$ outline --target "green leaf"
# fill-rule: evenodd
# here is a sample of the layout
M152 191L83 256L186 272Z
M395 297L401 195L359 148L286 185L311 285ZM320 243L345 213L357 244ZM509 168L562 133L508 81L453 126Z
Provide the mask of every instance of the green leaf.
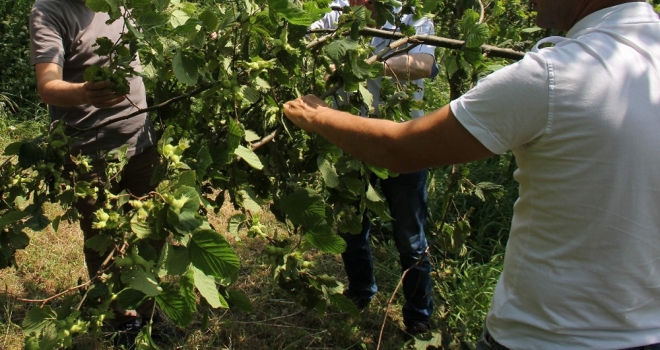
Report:
M126 288L117 294L117 303L125 309L128 310L134 309L139 306L146 296L146 294L141 291L134 289L130 288Z
M320 155L317 158L317 164L325 183L327 187L332 188L337 188L339 185L339 177L337 171L332 163L327 159Z
M277 13L286 19L292 24L308 27L313 23L312 19L304 10L297 6L290 0L268 0L268 5L271 11L273 11Z
M196 172L197 178L203 179L206 172L208 168L213 162L210 152L207 146L203 146L197 153L197 165Z
M346 243L344 239L337 235L331 232L319 233L310 232L304 235L309 243L323 252L333 254L340 254L344 252L346 248Z
M30 238L29 240L29 236L24 232L20 231L19 232L9 233L9 245L14 248L17 249L22 249L26 248L29 244Z
M52 326L54 327L54 321L57 320L57 313L49 306L40 307L36 306L31 308L27 315L23 321L22 325L22 329L25 335L33 334L38 335L47 327Z
M489 29L487 24L482 23L476 25L470 29L470 31L465 40L466 43L466 47L471 48L475 48L479 47L485 43L489 36Z
M114 12L118 12L118 6L116 0L87 0L85 3L92 11L97 12L107 12L105 13Z
M173 28L176 28L185 24L186 22L190 17L186 12L179 10L173 10L170 16L170 21L169 21Z
M184 84L189 85L196 85L199 76L197 66L193 60L184 55L183 51L178 51L175 55L173 59L173 71L177 79Z
M233 153L239 146L242 138L245 136L245 132L242 126L232 118L229 118L229 125L228 129L229 133L227 136L227 143L228 151Z
M233 234L237 234L241 224L245 222L247 218L245 214L241 213L233 215L229 220L228 225L228 232L229 232Z
M381 202L385 200L381 197L381 196L371 184L368 184L368 189L366 193L366 197L369 201L376 202Z
M161 267L158 275L161 277L168 275L174 276L183 275L187 270L190 264L188 248L180 246L174 246L168 243L163 251L161 255Z
M89 248L95 251L100 255L104 255L108 251L109 247L113 245L113 240L110 238L102 234L98 234L88 239L84 243L85 247Z
M179 280L179 284L180 288L179 291L183 298L186 302L192 313L196 312L197 306L197 300L194 289L195 287L195 282L194 273L190 268Z
M251 130L245 130L245 141L248 142L252 142L256 141L260 139L260 137L258 134Z
M364 103L367 107L367 108L373 105L373 100L374 102L373 94L363 85L367 85L366 84L359 84L358 91L362 97Z
M249 312L254 312L253 307L247 295L240 291L234 290L228 290L229 298L228 302L231 308L236 307L244 311Z
M17 142L11 143L5 147L4 152L4 156L18 155L20 151L22 143L23 142L19 141Z
M217 30L219 26L219 19L215 13L207 9L203 13L199 15L199 20L201 21L208 31L213 32Z
M59 215L51 222L51 226L53 229L54 233L57 233L61 219L61 215Z
M291 221L296 225L301 225L311 231L322 231L327 225L325 214L325 200L313 191L304 187L295 191L289 195L283 198L280 202L281 209L286 213Z
M261 205L258 203L255 192L250 189L242 190L238 192L241 195L243 203L243 207L247 210L253 213L260 213L262 210Z
M239 145L234 152L238 156L248 163L249 165L258 170L263 170L263 165L261 161L254 151L243 146Z
M0 218L0 230L4 229L7 225L12 224L20 220L21 220L29 215L30 214L22 211L11 211L13 212L9 212L1 217Z
M161 310L179 327L186 327L192 321L193 316L189 301L186 300L184 295L175 290L174 287L167 283L163 283L162 287L164 291L156 297L156 301Z
M323 48L324 52L336 63L341 62L343 58L349 50L354 50L359 46L358 42L350 39L343 39L334 41L328 45Z
M152 232L150 226L147 222L141 221L138 219L137 215L138 214L134 215L130 222L131 231L136 234L136 236L140 239L144 239L150 236Z
M242 86L240 90L243 95L245 99L249 104L254 104L260 101L261 97L260 93L256 90L249 86Z
M202 229L197 231L193 234L188 246L190 260L192 264L206 274L221 278L231 278L232 280L236 278L240 264L239 259L225 238L214 230Z
M163 291L159 286L154 275L150 272L145 271L142 267L133 267L127 271L122 271L121 276L121 281L126 284L131 286L132 288L140 291L151 297L158 295Z
M359 311L354 303L342 294L328 294L328 299L332 305L334 305L339 309L343 311L348 312L352 317L359 318L360 316Z
M193 268L194 274L194 279L195 287L199 290L200 294L204 297L211 307L216 308L230 308L226 301L219 293L215 281L214 277L206 275L200 270L196 268Z

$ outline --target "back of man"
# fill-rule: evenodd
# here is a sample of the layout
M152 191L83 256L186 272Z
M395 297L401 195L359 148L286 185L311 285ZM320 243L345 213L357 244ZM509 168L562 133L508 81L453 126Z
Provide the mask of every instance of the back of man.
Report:
M512 349L618 349L660 343L660 176L660 21L650 5L643 2L632 2L597 11L579 21L567 34L567 39L555 39L556 45L527 55L521 62L501 70L484 79L471 91L451 104L455 117L494 154L513 149L519 168L514 175L520 185L520 197L517 202L502 275L497 286L487 321L488 331L497 342Z

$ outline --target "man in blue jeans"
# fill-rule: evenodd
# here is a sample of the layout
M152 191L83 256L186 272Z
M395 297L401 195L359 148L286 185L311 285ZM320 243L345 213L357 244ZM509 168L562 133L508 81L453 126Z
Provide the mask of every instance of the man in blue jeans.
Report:
M399 252L402 271L408 270L403 281L403 290L406 302L403 308L403 316L406 332L413 335L423 333L428 330L433 309L431 280L430 276L431 266L425 251L428 246L424 231L425 220L427 215L427 194L426 189L427 169L415 172L405 173L380 181L380 186L389 206L392 222L394 241ZM373 261L369 239L370 219L365 215L362 222L362 231L355 235L348 233L340 234L348 244L342 256L349 282L348 289L343 293L361 309L366 307L377 291L377 287L373 270ZM385 62L384 76L399 82L416 84L419 88L414 97L422 101L424 92L423 78L430 78L434 72L435 62L435 48L427 45L420 45L405 54L394 56ZM373 12L373 6L369 1L361 0L344 1L336 0L330 6L334 9L322 19L311 25L311 29L329 29L335 27L344 6L364 6ZM433 23L427 17L415 21L410 13L401 17L402 23L413 26L418 34L435 35ZM374 97L375 116L380 116L379 110L381 81L382 77L367 81L367 87ZM371 44L377 53L390 44L391 39L373 38ZM380 29L398 31L394 24L387 23ZM412 117L416 118L425 114L420 110L412 110Z
M658 349L660 342L660 137L660 18L651 4L642 0L531 0L538 26L565 32L566 36L542 39L524 58L481 79L475 87L449 104L422 117L403 123L354 116L331 108L311 94L283 104L286 116L305 131L316 133L362 161L399 172L410 172L425 168L473 161L512 150L518 167L513 176L520 185L505 253L503 270L494 291L479 350L488 349Z

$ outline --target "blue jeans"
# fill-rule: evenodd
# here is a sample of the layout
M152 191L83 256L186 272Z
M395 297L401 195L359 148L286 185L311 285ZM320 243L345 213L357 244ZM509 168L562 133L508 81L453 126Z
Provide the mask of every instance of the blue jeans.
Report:
M425 170L409 174L404 174L384 180L380 180L381 189L389 205L391 215L393 219L393 237L400 256L400 261L402 272L412 267L403 281L403 290L406 301L402 311L405 324L421 323L428 326L433 307L431 295L432 290L430 277L431 265L425 252L428 246L424 231L424 226L427 213L427 199L426 184L428 172ZM369 238L370 223L366 215L362 222L362 230L360 234L340 234L347 243L347 247L342 256L349 283L349 290L366 299L371 299L377 291L373 270L373 259L370 247Z
M478 341L476 346L476 350L510 350L503 346L493 339L489 333L486 327L484 325L484 329L482 334ZM622 350L660 350L660 342L659 344L655 344L637 347L624 349Z

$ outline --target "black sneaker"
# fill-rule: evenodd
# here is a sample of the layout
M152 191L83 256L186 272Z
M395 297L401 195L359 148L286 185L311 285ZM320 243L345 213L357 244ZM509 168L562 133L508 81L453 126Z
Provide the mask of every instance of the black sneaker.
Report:
M117 328L118 330L115 334L114 342L116 348L122 349L129 350L135 349L135 344L137 336L142 328L144 327L140 319L134 319L123 324Z
M429 325L417 322L411 322L406 324L405 334L406 333L412 337L426 333L429 331Z
M370 302L371 300L372 299L365 298L354 292L348 289L345 289L342 294L352 302L356 306L358 310L362 310L366 308Z

